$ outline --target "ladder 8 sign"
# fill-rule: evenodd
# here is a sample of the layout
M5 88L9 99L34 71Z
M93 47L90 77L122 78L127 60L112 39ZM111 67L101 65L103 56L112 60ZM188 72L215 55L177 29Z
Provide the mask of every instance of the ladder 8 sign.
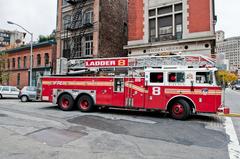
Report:
M126 66L126 60L118 60L118 65L116 66Z
M152 94L155 95L160 95L161 94L161 90L160 87L153 87L152 90Z

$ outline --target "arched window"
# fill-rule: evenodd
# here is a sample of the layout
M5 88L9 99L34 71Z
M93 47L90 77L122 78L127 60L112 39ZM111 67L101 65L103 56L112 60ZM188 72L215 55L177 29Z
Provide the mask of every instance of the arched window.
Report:
M93 23L93 10L87 10L84 14L84 24Z
M12 61L12 69L15 69L15 58L13 58Z
M49 54L47 53L46 52L44 56L45 62L45 66L49 65Z
M67 29L69 27L71 20L71 16L69 15L65 15L63 18L63 29Z
M37 56L37 65L40 66L41 64L41 55L39 53Z

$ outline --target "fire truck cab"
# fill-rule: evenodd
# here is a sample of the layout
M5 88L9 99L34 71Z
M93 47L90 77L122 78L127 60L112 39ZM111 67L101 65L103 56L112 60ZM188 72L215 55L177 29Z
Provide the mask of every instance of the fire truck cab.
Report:
M222 92L216 81L215 72L218 70L214 67L205 67L182 65L162 65L159 67L150 67L150 66L143 68L136 67L135 69L128 67L119 67L117 71L115 68L115 73L104 70L100 71L96 74L92 75L74 76L58 76L42 77L40 87L39 96L42 101L48 101L58 105L64 111L72 110L75 106L83 112L88 112L99 106L138 109L164 111L169 112L172 118L182 120L188 118L191 114L200 113L217 113L221 107L221 96ZM111 61L105 62L114 64L115 58L111 63ZM86 63L91 64L91 60ZM127 63L131 60L127 59ZM98 62L100 65L104 63Z

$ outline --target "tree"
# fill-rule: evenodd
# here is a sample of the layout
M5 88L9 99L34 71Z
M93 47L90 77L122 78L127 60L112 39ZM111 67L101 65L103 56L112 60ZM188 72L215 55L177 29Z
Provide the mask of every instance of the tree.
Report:
M44 36L46 35L39 35L38 42L40 42L38 43L43 42L51 40L54 40L55 42L55 38L56 34L54 29L53 32L49 35Z
M225 85L233 82L237 80L238 79L237 75L228 71L222 70L221 70L217 72L217 79L218 83L222 84L226 84Z
M6 62L7 56L4 52L0 52L0 84L4 84L8 82L9 78L9 73L6 69Z

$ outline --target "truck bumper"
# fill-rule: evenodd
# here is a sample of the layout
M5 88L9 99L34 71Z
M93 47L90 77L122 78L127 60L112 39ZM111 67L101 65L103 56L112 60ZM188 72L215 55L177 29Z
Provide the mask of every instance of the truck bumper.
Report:
M230 108L228 107L224 107L226 106L218 108L218 113L229 114L230 114Z

